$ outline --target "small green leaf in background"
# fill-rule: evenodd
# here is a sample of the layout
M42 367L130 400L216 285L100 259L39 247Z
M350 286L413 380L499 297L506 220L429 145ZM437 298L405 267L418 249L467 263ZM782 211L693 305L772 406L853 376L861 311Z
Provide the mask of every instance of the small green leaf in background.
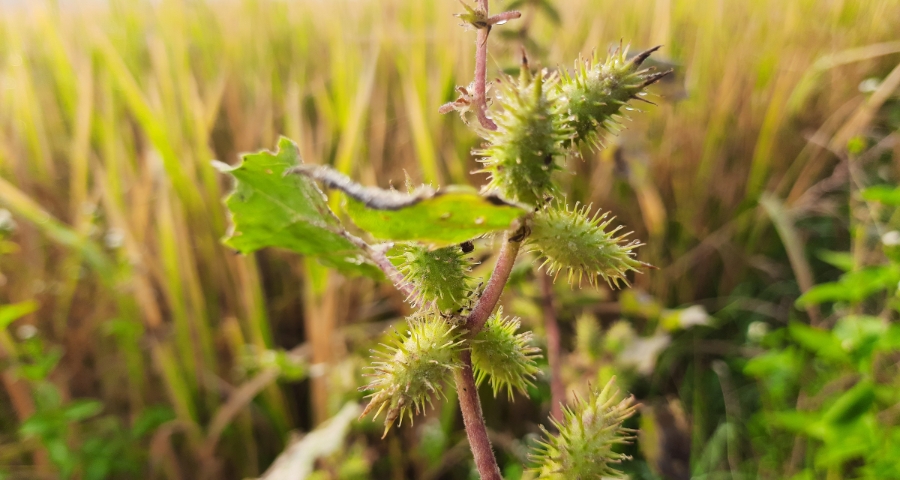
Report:
M292 170L300 175L321 181L329 188L339 189L345 194L347 214L356 225L378 239L402 241L419 241L441 246L464 242L481 235L509 228L513 222L527 213L527 209L507 202L495 196L479 194L474 188L466 186L449 186L436 191L424 186L409 194L359 185L337 171L326 167L303 166Z
M18 303L6 305L0 305L0 330L6 329L12 322L33 312L37 309L37 304L33 301L27 301Z
M766 391L779 401L786 401L791 395L795 395L794 388L800 376L804 363L802 356L794 347L788 347L782 350L769 350L749 360L744 368L744 374L758 378L766 385Z
M896 288L900 275L900 268L894 264L885 266L876 266L846 273L842 276L838 282L825 283L814 286L802 295L794 304L799 308L829 302L839 302L858 303L868 298L875 293Z
M243 253L248 253L267 247L281 247L303 254L318 257L323 263L346 273L361 273L378 277L378 270L367 261L363 251L342 236L343 227L328 207L323 194L311 179L296 175L284 175L285 171L301 163L298 147L290 139L280 138L277 152L266 151L244 155L240 164L233 167L218 163L215 165L223 172L232 175L236 181L235 189L224 201L231 213L233 224L223 243Z
M880 318L866 315L852 315L838 319L833 330L834 336L838 339L845 350L853 353L859 361L870 357L880 339L888 331L888 324Z
M873 384L870 380L862 380L853 387L838 398L824 414L823 419L826 422L833 425L845 425L855 420L867 412L873 404L875 399L875 392Z
M63 412L64 417L71 422L77 422L94 416L100 413L103 409L103 405L101 402L94 400L76 400L66 406Z
M852 254L848 252L842 252L826 250L817 251L817 257L821 260L845 272L853 270L854 266L854 260Z
M868 201L876 201L888 205L900 206L900 187L894 187L886 185L878 185L867 188L862 191L862 197Z
M788 330L791 337L803 348L814 353L821 358L841 362L849 361L849 357L838 339L832 332L816 328L803 324L794 322L789 325Z

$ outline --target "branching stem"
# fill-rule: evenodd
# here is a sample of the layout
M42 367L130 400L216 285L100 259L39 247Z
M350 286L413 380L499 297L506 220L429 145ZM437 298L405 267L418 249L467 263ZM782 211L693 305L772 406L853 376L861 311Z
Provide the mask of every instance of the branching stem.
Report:
M482 412L481 405L474 377L470 350L465 350L460 359L464 366L455 372L455 382L467 435L476 465L482 480L502 480L488 435ZM515 230L510 230L506 234L493 272L484 291L466 320L466 327L470 338L480 331L494 310L511 273L522 242L528 236L528 227L524 224Z
M466 328L471 336L477 334L482 328L494 310L511 272L522 243L528 233L527 227L523 225L519 229L507 231L492 274L484 291L466 319Z
M405 280L404 276L393 264L386 256L386 252L393 244L371 245L358 237L345 230L342 229L336 232L359 248L366 252L374 264L378 267L400 292L404 294L407 298L411 298L415 297L415 290L413 285Z

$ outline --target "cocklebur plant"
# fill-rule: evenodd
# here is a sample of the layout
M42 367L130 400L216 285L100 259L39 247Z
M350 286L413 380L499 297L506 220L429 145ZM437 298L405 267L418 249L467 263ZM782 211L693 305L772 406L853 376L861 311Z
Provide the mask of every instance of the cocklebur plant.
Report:
M405 417L410 420L443 394L447 384L454 383L475 464L482 479L501 479L486 429L476 388L483 382L490 382L495 396L501 391L526 393L538 370L531 332L520 332L521 321L504 317L497 304L520 252L537 257L550 275L565 271L571 285L584 279L594 286L600 278L612 286L627 283L626 274L643 266L634 256L638 243L623 236L606 215L591 214L589 207L568 207L554 176L565 158L584 144L598 149L604 134L615 125L626 102L637 98L664 74L639 69L641 64L655 48L629 58L621 47L604 62L580 62L574 74L531 70L524 60L519 79L501 78L490 109L486 95L487 38L493 26L519 17L518 11L489 16L487 0L480 0L476 6L467 6L460 19L477 30L475 79L470 86L457 88L462 97L442 107L441 112L458 111L464 118L473 113L477 122L470 122L486 144L475 152L490 180L480 191L468 186L419 187L407 193L362 186L330 167L302 164L296 144L282 137L276 151L245 155L240 166L216 165L236 179L236 187L224 202L231 212L232 226L223 243L245 254L266 247L282 247L313 257L343 273L389 279L406 298L412 310L405 330L375 352L366 391L370 400L364 414L385 412L385 433ZM612 449L631 435L620 425L635 409L628 403L612 403L614 386L609 385L554 420L559 435L550 435L534 458L540 478L598 478L615 473L610 465L624 458ZM486 281L472 277L473 262L469 257L477 240L490 236L500 243L493 271ZM333 212L319 184L343 198L342 212Z

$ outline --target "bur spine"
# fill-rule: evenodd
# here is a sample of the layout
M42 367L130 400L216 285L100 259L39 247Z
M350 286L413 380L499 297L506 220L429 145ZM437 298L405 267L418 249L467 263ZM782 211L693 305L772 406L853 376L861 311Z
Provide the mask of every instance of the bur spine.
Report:
M438 396L444 397L443 386L451 377L454 370L462 367L458 357L462 347L462 333L458 327L436 314L425 314L419 313L408 320L408 333L395 332L389 344L382 344L385 350L373 352L374 361L367 376L371 378L370 383L359 390L374 392L369 395L371 399L360 418L375 410L375 418L386 408L385 427L385 436L396 420L400 424L405 416L412 422L414 413L419 413Z
M485 379L489 379L495 398L500 390L506 389L509 399L513 397L513 391L517 390L527 396L527 387L533 386L532 380L539 369L535 361L539 357L540 349L532 345L533 336L532 332L517 333L522 324L518 318L503 317L502 308L498 308L497 312L489 318L484 327L471 342L472 361L477 385L481 385Z
M630 443L636 431L623 427L623 422L635 413L637 407L632 397L621 399L613 377L601 391L593 390L586 400L576 399L571 407L564 407L562 420L550 419L558 433L554 435L541 425L544 437L530 456L536 465L532 470L539 480L598 480L611 477L618 478L622 474L613 466L630 457L614 451L616 445Z

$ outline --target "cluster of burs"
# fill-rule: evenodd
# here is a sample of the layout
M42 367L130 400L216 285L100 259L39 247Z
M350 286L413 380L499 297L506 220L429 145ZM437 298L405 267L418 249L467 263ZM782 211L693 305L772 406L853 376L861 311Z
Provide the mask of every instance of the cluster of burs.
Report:
M507 76L494 84L491 117L497 125L496 131L474 126L487 144L476 153L490 177L486 190L509 201L529 206L534 213L526 219L526 250L541 261L548 274L557 276L564 271L569 284L580 284L584 278L594 285L601 278L613 287L626 280L626 273L642 266L632 252L640 243L626 239L605 215L591 214L589 206L567 206L553 177L567 155L586 145L601 149L604 136L621 128L622 110L629 101L640 99L646 87L666 75L640 67L654 49L629 57L621 47L601 62L597 58L577 62L572 72L532 72L524 65L518 79ZM407 331L396 333L386 350L378 351L365 390L373 392L366 411L386 412L386 430L406 416L410 419L440 395L456 369L463 368L458 356L465 349L470 350L477 383L489 380L495 395L500 391L525 393L539 369L534 361L540 350L531 345L531 333L518 333L520 321L505 317L499 309L474 336L466 335L464 317L480 284L472 278L471 242L433 250L416 243L395 247L393 261L416 291L410 300L418 311L409 318ZM549 435L534 454L540 478L596 478L613 473L609 464L621 459L611 448L631 434L620 425L633 409L629 400L618 400L611 384L565 411L564 419L554 419L559 435Z

